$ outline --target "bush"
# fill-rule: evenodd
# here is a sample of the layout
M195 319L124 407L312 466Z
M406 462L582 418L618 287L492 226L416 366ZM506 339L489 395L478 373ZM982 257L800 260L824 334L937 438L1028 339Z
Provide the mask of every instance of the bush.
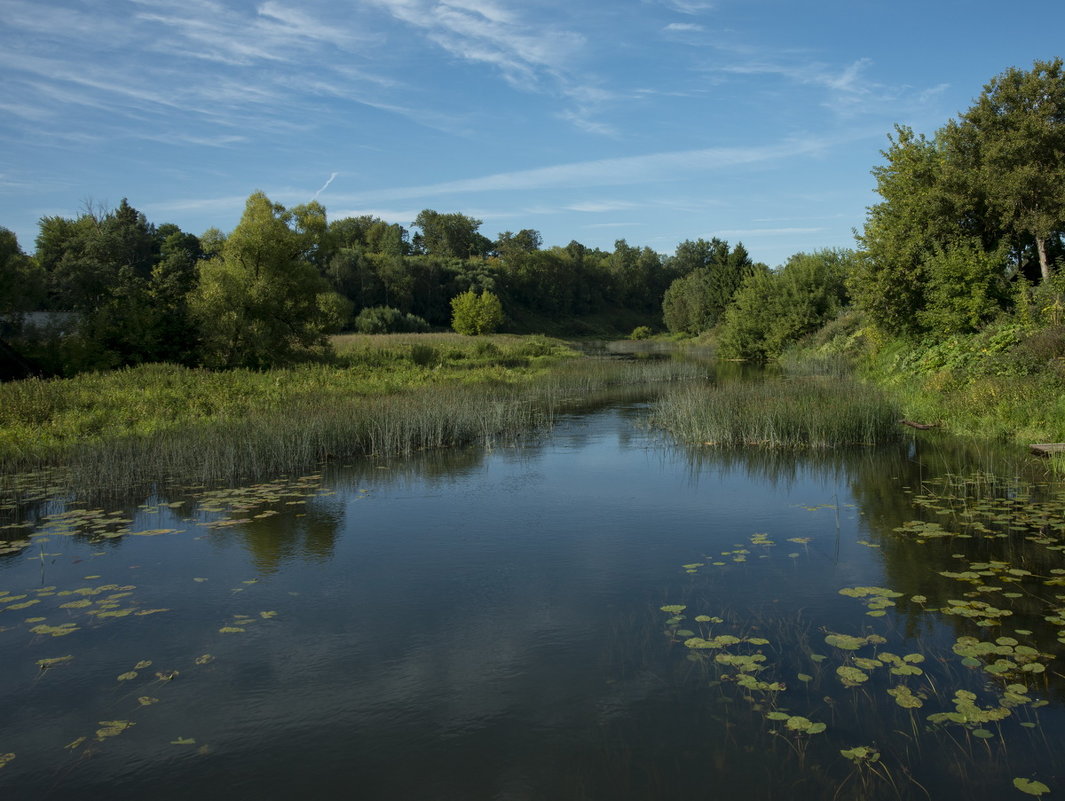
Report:
M355 328L357 332L365 334L402 333L424 333L429 331L429 324L423 319L415 315L403 313L396 309L389 307L371 307L363 309L355 319Z
M642 340L651 338L653 335L653 331L650 327L641 325L634 328L629 338L633 340Z
M493 333L503 324L502 305L498 297L486 290L478 295L471 290L454 297L451 302L453 314L451 327L458 333L466 335L476 335Z
M428 367L436 365L441 361L439 352L433 346L424 344L414 344L411 348L411 360L416 366Z
M854 257L851 251L826 249L811 254L801 253L793 255L779 271L754 273L747 278L725 313L719 332L721 353L724 357L760 361L778 357L786 347L818 329L827 321L835 317L847 300L844 278Z

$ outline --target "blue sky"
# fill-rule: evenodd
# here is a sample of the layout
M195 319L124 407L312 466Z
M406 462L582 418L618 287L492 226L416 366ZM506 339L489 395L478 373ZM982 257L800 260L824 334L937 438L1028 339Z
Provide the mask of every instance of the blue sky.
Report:
M970 105L988 79L1007 68L1064 55L1065 4L1049 0L1015 4L932 0L797 2L793 0L259 0L0 0L0 220L30 253L41 215L77 216L88 203L114 206L125 196L154 223L173 222L194 233L236 226L247 195L258 189L287 206L319 199L333 218L368 213L409 226L419 210L458 211L483 220L482 233L538 228L547 246L579 241L610 250L618 238L668 254L684 239L715 236L744 243L754 258L775 266L797 251L849 245L875 197L870 173L896 121L930 133Z

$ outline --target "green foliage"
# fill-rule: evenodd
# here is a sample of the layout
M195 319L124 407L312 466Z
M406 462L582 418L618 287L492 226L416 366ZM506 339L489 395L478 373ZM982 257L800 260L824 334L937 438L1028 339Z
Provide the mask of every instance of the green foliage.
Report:
M801 253L791 257L783 268L774 272L757 272L750 274L726 311L720 330L720 352L725 357L761 361L779 356L788 345L821 327L826 321L835 317L847 301L845 279L855 261L854 252L843 250L824 250L809 254Z
M925 258L924 267L927 277L926 306L916 313L917 320L924 330L942 333L974 332L991 319L1008 301L1008 287L1006 277L1005 254L1002 247L992 251L983 250L976 242L957 242L948 248L935 247Z
M507 262L519 260L523 254L532 253L541 249L542 245L542 237L539 231L532 229L522 229L516 234L510 231L501 232L493 246L496 253Z
M502 325L504 318L502 305L498 297L487 291L482 291L479 296L471 290L456 296L451 302L453 312L452 327L457 333L468 335L478 335L492 333Z
M921 329L916 315L926 306L927 276L924 260L937 246L944 247L959 236L957 201L947 190L943 179L943 157L939 144L898 125L894 137L889 137L890 146L883 154L887 163L873 169L878 192L885 200L870 207L863 232L858 237L863 252L850 279L849 289L855 301L869 316L872 322L885 331L915 333Z
M864 256L849 285L854 299L884 333L912 336L974 330L1000 310L1009 308L1015 297L1004 285L1015 274L1048 282L1055 257L1062 254L1061 234L1065 231L1065 72L1061 58L1048 62L1037 61L1029 72L1012 68L993 79L970 109L928 139L900 125L884 154L887 163L873 170L882 202L871 207L860 240Z
M421 318L410 314L404 314L398 310L390 307L373 307L362 310L355 319L355 331L366 334L405 333L414 333L427 332L429 328L428 323Z
M421 229L421 233L415 239L415 245L430 255L465 259L477 256L485 257L492 247L492 242L478 232L482 221L457 213L440 213L430 209L425 209L419 213L413 224Z
M649 326L636 326L630 334L629 338L633 340L642 340L651 338L654 332Z
M718 322L737 291L748 275L766 270L764 265L754 264L741 244L730 250L727 243L715 238L709 244L703 241L682 243L678 248L678 255L674 262L683 259L684 269L692 268L687 274L673 281L665 292L662 303L664 323L671 332L693 335L713 328Z
M974 106L962 116L960 123L947 129L969 159L970 176L986 198L989 212L1016 244L1026 235L1032 237L1036 246L1041 276L1045 280L1051 276L1047 254L1047 241L1065 229L1065 71L1062 58L1051 61L1036 61L1030 71L1010 68L987 84Z
M13 314L31 310L38 307L44 296L44 275L35 261L23 253L13 232L0 226L0 316Z
M28 380L0 383L0 474L60 465L80 475L96 490L182 475L194 480L213 481L246 474L276 474L315 464L323 458L365 453L405 455L416 449L469 443L487 437L519 434L547 419L545 410L612 387L692 375L693 369L676 361L640 364L598 361L576 364L578 354L559 341L499 335L474 339L452 334L338 336L335 364L305 364L283 369L213 371L168 365L144 365L106 373L86 373L70 379Z
M260 367L286 362L324 348L326 335L337 321L337 304L321 298L330 289L307 258L316 246L315 239L322 227L308 220L324 216L324 210L302 209L299 216L257 192L249 196L242 219L224 243L221 254L201 264L199 285L191 296L190 307L202 334L204 362L221 367L247 366Z
M92 208L75 220L54 217L42 218L37 242L39 263L46 274L52 309L75 312L79 320L75 333L62 343L64 371L107 368L147 361L188 361L195 358L196 336L187 313L186 298L196 280L196 263L203 255L197 239L172 225L154 226L124 199L117 209L105 213Z
M64 374L155 361L214 366L265 365L321 356L323 335L350 323L354 313L386 307L396 310L401 318L373 312L359 330L423 330L416 317L433 326L448 326L452 319L451 299L467 291L491 293L507 308L518 329L610 337L659 321L662 295L676 274L656 252L618 240L612 253L574 243L544 250L540 233L532 229L501 233L494 244L479 233L480 221L461 214L425 210L416 221L420 229L412 244L404 227L368 215L327 221L325 209L316 202L287 209L257 195L237 229L228 235L212 227L198 239L169 224L155 226L125 201L113 212L91 207L78 218L47 217L41 220L35 260L20 253L0 267L0 300L7 307L59 310L71 321L64 333L18 344L49 371ZM702 243L707 253L730 255L726 244ZM18 287L8 292L5 281Z
M773 448L828 448L858 444L873 444L896 441L900 436L897 407L878 390L852 381L818 379L790 381L734 381L709 387L701 386L681 389L666 395L654 408L651 422L668 430L681 441L728 447L756 445Z

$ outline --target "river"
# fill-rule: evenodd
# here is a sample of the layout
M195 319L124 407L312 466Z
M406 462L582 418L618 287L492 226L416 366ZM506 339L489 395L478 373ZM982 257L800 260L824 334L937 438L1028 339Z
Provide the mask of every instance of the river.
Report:
M308 798L419 799L739 799L1008 798L1064 789L1062 648L1065 636L1064 492L1026 461L919 432L900 447L801 455L685 449L645 426L646 404L626 402L560 418L551 430L516 447L431 453L409 460L360 460L235 488L165 487L121 503L39 505L0 533L32 544L0 557L0 795L4 800Z

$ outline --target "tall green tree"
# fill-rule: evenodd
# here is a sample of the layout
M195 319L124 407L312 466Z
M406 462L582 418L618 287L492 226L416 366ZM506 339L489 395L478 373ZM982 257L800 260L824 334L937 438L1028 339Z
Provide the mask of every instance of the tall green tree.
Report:
M975 157L976 179L999 223L1016 238L1026 234L1034 240L1042 279L1047 280L1052 275L1046 244L1051 237L1059 237L1065 227L1065 74L1062 58L1049 61L1036 61L1029 72L1012 67L989 82L973 106L948 130L957 150L965 148Z
M811 253L794 254L779 270L754 271L748 276L726 311L719 331L722 356L760 361L778 356L789 344L816 330L838 313L849 301L844 280L854 264L854 251L827 249Z
M79 322L69 350L79 355L65 369L105 368L148 361L192 361L195 357L195 342L184 301L195 281L195 266L202 253L198 240L173 225L154 226L124 198L116 209L106 212L90 208L78 218L45 217L41 220L37 244L40 264L47 275L52 309L76 312Z
M894 135L889 136L889 148L882 152L886 163L872 169L882 201L869 208L863 232L858 236L862 257L851 277L851 291L856 301L882 330L916 334L920 329L918 315L927 304L928 275L924 260L937 248L945 248L962 235L956 200L944 184L945 159L940 142L915 133L905 126L896 126Z
M6 228L0 227L0 318L12 316L36 309L43 303L45 294L45 276L35 260L23 252L14 233Z
M240 222L226 239L220 255L201 263L198 285L190 300L191 311L199 325L207 363L223 367L243 366L264 367L293 360L307 353L323 349L327 333L339 325L346 314L308 256L315 246L314 236L292 211L270 201L263 192L255 192L248 199Z
M519 259L524 254L532 253L541 249L542 245L542 237L539 231L532 229L523 229L516 233L506 231L499 234L493 246L494 251L505 261Z
M675 333L695 334L708 330L718 324L724 311L748 275L756 271L764 271L767 267L753 263L741 242L731 249L726 241L715 238L708 243L682 243L678 250L690 251L694 259L705 259L704 263L671 283L665 292L662 302L663 318L669 330Z
M461 258L486 257L492 248L492 242L478 232L483 221L458 213L440 213L430 209L424 209L412 223L422 231L415 238L415 244L427 254L446 257Z
M883 330L913 335L949 330L969 330L1009 303L1011 295L1003 286L1017 274L1048 280L1052 274L1054 258L1065 253L1065 74L1061 58L1046 62L1037 61L1029 72L1012 68L991 80L969 110L948 123L929 139L899 125L884 155L887 163L873 169L882 201L870 207L863 232L858 237L864 256L850 283L855 300Z

